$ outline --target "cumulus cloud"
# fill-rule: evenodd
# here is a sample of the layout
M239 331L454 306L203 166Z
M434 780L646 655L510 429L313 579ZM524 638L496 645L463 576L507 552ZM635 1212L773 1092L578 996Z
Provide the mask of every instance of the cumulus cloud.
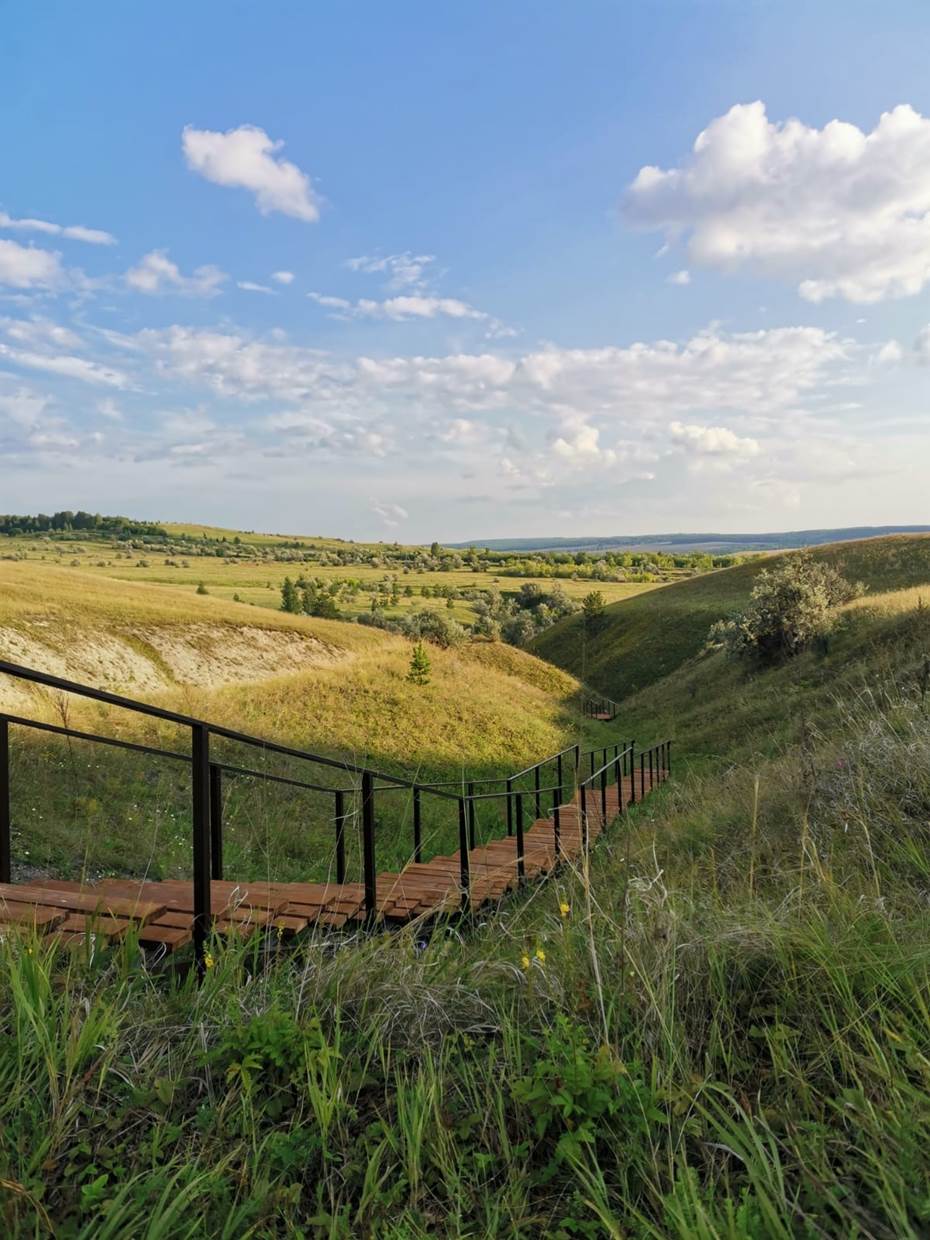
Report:
M883 114L870 133L836 119L819 129L793 119L779 123L768 120L763 102L735 105L698 135L688 158L675 168L643 167L627 191L624 206L627 219L636 226L663 231L669 246L685 239L691 263L731 270L742 268L796 283L801 296L813 302L836 296L861 303L916 294L930 281L930 120L905 104Z
M668 428L673 439L685 446L688 451L707 456L745 458L756 456L760 451L760 446L757 440L749 437L741 438L728 428L717 426L707 426L695 424L684 424L675 420Z
M272 273L271 278L276 282L285 286L289 285L294 281L295 277L293 272L285 270L280 270Z
M204 265L195 269L191 276L184 276L176 264L169 259L165 250L155 250L144 256L137 266L128 270L124 278L127 285L137 292L154 295L172 292L187 296L212 297L220 291L220 287L228 278L224 272L212 265Z
M315 222L320 216L319 204L309 177L294 164L277 155L284 145L282 140L272 140L264 130L250 124L222 132L197 129L189 125L182 132L182 148L188 167L206 179L221 186L245 188L254 194L257 207L262 214L278 212L306 222Z
M27 218L14 218L0 210L0 229L33 232L99 245L114 245L117 239L108 232L79 225L64 226L44 220Z
M894 340L889 340L879 348L876 354L876 359L879 363L886 364L893 364L902 360L903 356L903 351L899 343Z
M50 289L60 284L64 277L59 254L31 246L23 246L15 241L0 239L0 284L19 289Z

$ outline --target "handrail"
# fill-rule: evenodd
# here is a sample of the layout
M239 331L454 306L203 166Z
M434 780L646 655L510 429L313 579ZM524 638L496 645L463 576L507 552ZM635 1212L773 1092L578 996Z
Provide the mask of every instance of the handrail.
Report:
M187 728L191 731L189 753L180 752L0 712L0 882L11 882L10 726L14 725L188 764L191 771L191 812L193 875L193 946L198 971L203 974L211 925L211 880L223 878L223 775L263 780L334 797L336 883L346 882L346 822L355 819L360 824L365 918L374 922L378 912L375 850L377 794L403 790L412 794L413 862L422 862L422 813L424 797L438 798L457 807L461 896L463 909L470 907L470 851L475 848L478 802L505 801L507 836L515 836L516 872L521 883L525 877L524 809L529 808L537 822L545 817L548 798L556 858L560 858L560 816L579 794L583 848L587 848L586 798L599 778L603 814L607 814L607 772L613 766L621 790L617 800L622 814L624 780L629 774L631 799L635 801L635 742L584 750L572 744L511 775L425 783L263 738L0 659L0 674ZM213 737L353 775L350 787L336 787L223 761L210 753ZM640 793L644 794L648 758L650 787L670 774L670 740L640 753ZM542 786L542 768L555 764L555 783ZM514 786L527 775L535 775L532 787ZM582 780L582 759L590 759L591 773ZM606 759L596 770L592 769L599 753ZM496 783L502 788L476 792Z
M366 774L402 787L414 788L413 781L342 760L327 757L270 740L253 736L198 718L170 711L112 693L87 686L62 678L39 672L0 659L0 673L80 696L190 728L205 728L213 735L273 752L360 775ZM457 799L437 790L436 795Z
M618 752L599 768L579 783L579 787L586 785L606 771L610 768L616 767L617 762L624 758L628 754L632 754L636 746L632 743L624 749Z

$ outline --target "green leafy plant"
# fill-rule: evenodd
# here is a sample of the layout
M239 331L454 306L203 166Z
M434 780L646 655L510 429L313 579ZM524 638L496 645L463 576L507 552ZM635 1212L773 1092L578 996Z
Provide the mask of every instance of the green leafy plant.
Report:
M830 565L817 561L808 552L789 557L778 569L760 573L745 611L714 624L709 632L707 646L711 649L722 649L732 656L768 665L776 664L796 655L816 641L825 639L833 626L835 609L864 593L864 586L848 581Z

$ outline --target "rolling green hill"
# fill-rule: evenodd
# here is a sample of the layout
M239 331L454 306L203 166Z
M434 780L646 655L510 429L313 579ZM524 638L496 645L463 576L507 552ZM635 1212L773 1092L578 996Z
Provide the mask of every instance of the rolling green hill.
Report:
M531 647L534 653L567 670L600 691L619 700L663 678L702 649L710 624L745 605L758 573L777 562L782 556L769 556L681 582L608 606L600 631L587 636L581 616L570 616L537 637ZM815 558L829 562L849 578L863 581L870 591L903 589L930 583L930 535L904 535L829 545L812 551Z

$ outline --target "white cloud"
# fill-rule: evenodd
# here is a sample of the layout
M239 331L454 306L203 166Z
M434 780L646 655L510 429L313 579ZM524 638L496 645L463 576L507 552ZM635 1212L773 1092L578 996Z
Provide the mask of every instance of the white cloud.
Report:
M0 239L0 284L20 289L39 288L49 289L61 283L64 273L61 267L59 254L30 246L23 246L14 241Z
M237 281L237 286L240 290L252 292L256 292L273 295L274 291L270 287L250 281Z
M245 188L253 193L260 213L267 214L276 211L307 222L315 222L319 217L319 204L308 176L294 164L277 156L284 142L272 140L264 130L252 125L245 125L223 132L196 129L188 124L182 132L182 147L188 167L208 180L221 186Z
M711 123L696 139L690 157L674 168L642 167L624 199L627 218L636 225L663 231L670 245L685 238L692 263L731 270L743 267L767 276L798 282L799 293L811 302L839 296L858 303L917 294L930 280L930 121L905 104L883 114L874 129L866 134L854 125L834 120L818 130L794 119L781 123L769 122L763 102L737 105Z
M388 277L387 287L391 289L422 289L427 283L428 270L435 261L435 255L416 255L407 251L400 254L395 254L382 257L360 256L348 259L346 265L350 270L370 274L383 274Z
M139 264L125 273L125 282L133 290L147 294L155 295L171 292L189 296L208 297L216 295L228 277L217 267L210 265L199 266L190 277L182 275L177 265L168 258L165 250L154 250L143 257Z
M407 520L409 516L408 511L398 504L371 500L371 509L381 520L384 525L390 528L395 527L402 522Z
M286 286L291 284L294 280L295 276L293 272L285 270L280 270L272 273L271 278L278 283Z
M352 303L346 299L339 297L330 295L326 295L315 292L308 292L307 297L325 308L333 309L341 311L348 311L352 309Z
M888 340L877 352L876 359L879 363L886 364L893 364L902 360L903 356L903 351L899 343L894 340Z
M667 282L673 285L680 286L685 286L690 284L691 280L690 274L687 269L683 269L672 274L668 277Z
M129 379L124 373L116 369L86 359L68 355L58 355L15 349L0 343L0 359L4 359L10 364L29 369L55 374L93 384L121 388L129 387Z
M560 456L568 461L587 465L596 463L611 464L616 460L616 454L610 449L604 450L599 443L600 432L596 427L586 424L581 424L555 439L553 443L553 449Z
M487 326L486 336L497 338L516 335L515 331L507 327L492 316L459 299L424 295L400 295L382 300L363 298L353 302L341 297L311 292L306 295L321 306L338 312L332 317L343 318L377 319L399 322L445 318L481 322Z
M0 229L34 232L100 245L114 245L117 239L108 232L79 225L62 226L48 221L26 218L15 219L0 210Z
M685 424L675 421L670 424L669 429L672 438L686 447L689 452L710 456L746 458L758 455L761 449L758 441L752 438L741 438L726 427Z
M930 323L919 332L915 341L914 348L918 358L921 362L930 363Z
M45 318L16 319L8 318L0 318L0 330L8 339L32 349L78 349L82 347L81 338L71 329Z

